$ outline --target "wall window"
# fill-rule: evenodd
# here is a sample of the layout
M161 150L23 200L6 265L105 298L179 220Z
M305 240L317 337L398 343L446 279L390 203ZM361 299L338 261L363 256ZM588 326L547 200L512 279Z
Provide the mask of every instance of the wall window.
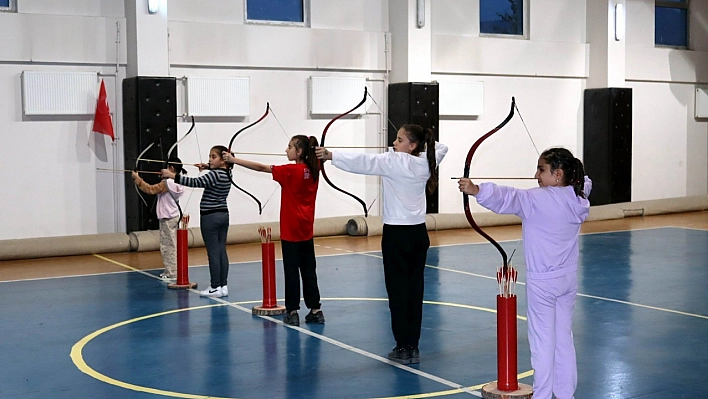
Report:
M688 48L688 0L655 0L655 45Z
M0 12L15 12L16 10L16 0L0 0Z
M308 20L307 15L307 0L245 0L246 10L246 22L259 23L278 24L302 26L306 25Z
M480 0L480 34L506 35L525 36L525 17L524 12L525 4L525 0Z

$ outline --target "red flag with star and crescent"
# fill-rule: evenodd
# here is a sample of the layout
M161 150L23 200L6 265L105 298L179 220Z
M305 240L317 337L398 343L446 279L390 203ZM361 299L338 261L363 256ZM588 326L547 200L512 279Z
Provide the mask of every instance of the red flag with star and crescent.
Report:
M115 136L112 121L108 104L106 91L103 79L101 82L94 120L92 131L110 136L113 141L115 141Z

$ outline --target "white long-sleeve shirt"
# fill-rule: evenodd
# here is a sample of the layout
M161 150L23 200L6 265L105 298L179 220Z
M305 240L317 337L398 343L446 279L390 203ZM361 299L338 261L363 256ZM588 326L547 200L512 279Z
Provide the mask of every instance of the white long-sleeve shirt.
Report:
M376 154L337 152L332 152L332 165L346 171L359 174L381 176L383 181L383 223L394 225L414 225L424 223L426 211L426 198L425 193L427 181L430 176L428 162L424 151L417 156L401 152L396 152L391 149L388 153ZM435 146L437 166L442 161L448 150L447 146L437 142Z

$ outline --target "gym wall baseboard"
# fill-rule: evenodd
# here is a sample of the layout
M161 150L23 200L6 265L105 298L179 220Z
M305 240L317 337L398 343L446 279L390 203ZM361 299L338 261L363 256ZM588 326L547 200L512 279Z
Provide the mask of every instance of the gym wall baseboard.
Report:
M37 238L5 240L0 240L0 260L12 260L64 256L137 251L159 251L159 231L138 231L127 234L119 233ZM708 195L693 196L592 206L587 221L619 219L627 217L643 216L708 210ZM314 233L316 237L344 235L359 236L374 236L382 234L383 223L380 216L358 217L343 216L339 217L315 219ZM280 240L279 222L236 225L230 226L227 240L228 244L260 242L259 227L270 227L272 240ZM464 214L426 214L426 225L429 231L470 228ZM475 220L480 227L521 224L520 218L512 215L499 215L489 212L475 213ZM190 247L204 247L200 228L189 228L188 241Z

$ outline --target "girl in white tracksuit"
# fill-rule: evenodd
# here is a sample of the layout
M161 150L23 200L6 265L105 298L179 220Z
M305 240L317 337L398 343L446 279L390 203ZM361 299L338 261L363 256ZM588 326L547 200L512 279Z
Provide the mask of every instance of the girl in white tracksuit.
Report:
M415 125L405 125L399 129L392 151L380 154L331 152L321 146L317 150L318 159L331 160L335 167L354 173L381 176L383 183L383 223L382 248L385 282L389 300L392 329L397 346L387 355L390 360L404 364L419 363L420 356L418 347L421 329L424 286L424 270L430 242L425 224L426 204L426 188L431 193L437 185L437 167L447 153L448 147L436 142L432 130Z
M475 196L479 204L497 213L518 215L522 220L522 234L527 273L526 278L528 333L534 377L533 390L535 399L552 399L552 394L561 399L572 399L577 385L577 364L572 332L572 318L577 293L578 241L580 226L588 215L590 205L587 199L592 186L590 179L585 176L583 164L565 148L551 148L540 155L535 176L540 187L529 189L519 189L487 183L477 185L465 178L459 179L460 191Z

